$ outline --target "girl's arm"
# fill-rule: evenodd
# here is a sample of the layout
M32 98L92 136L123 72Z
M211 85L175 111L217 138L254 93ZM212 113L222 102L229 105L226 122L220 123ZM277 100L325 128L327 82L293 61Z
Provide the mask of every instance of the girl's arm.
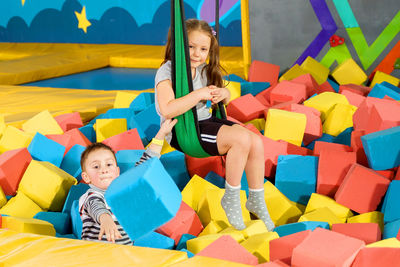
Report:
M194 91L182 97L175 99L175 95L172 86L172 82L169 80L165 80L157 84L157 99L162 116L168 119L173 118L184 113L193 107L202 100L212 100L211 92L214 91L208 87L205 87Z
M229 103L230 97L231 96L230 91L226 88L219 88L213 85L210 85L209 88L212 89L213 89L211 95L212 93L212 103L214 104L218 103L222 101L225 105Z

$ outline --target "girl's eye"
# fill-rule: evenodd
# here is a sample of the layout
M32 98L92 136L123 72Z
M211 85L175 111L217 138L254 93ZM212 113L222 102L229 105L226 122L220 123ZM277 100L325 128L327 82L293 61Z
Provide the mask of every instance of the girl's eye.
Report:
M206 48L202 48L202 51L207 51L207 49Z
M193 46L189 45L189 48L193 48Z

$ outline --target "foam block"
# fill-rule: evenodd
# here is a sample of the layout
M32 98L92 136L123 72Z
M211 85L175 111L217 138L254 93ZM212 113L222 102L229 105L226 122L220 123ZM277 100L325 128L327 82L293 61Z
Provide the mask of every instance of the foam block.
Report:
M53 117L48 110L44 110L31 118L24 123L22 124L22 128L25 132L30 133L35 135L37 131L43 135L52 134L63 134L64 132L57 122Z
M372 108L372 106L376 103L380 102L384 102L389 103L389 100L385 100L379 99L372 97L366 97L362 103L359 106L357 110L354 114L353 117L353 121L354 129L357 130L366 130L367 126L370 121L369 119Z
M216 240L196 254L198 256L203 256L225 260L245 264L254 265L258 264L258 260L256 256L253 255L242 246L238 242L228 235L222 236Z
M339 152L352 152L352 148L349 146L341 144L334 143L330 142L320 141L316 140L318 141L315 141L313 152L313 155L318 156L320 156L320 153L324 150L334 151Z
M80 196L81 196L90 188L89 185L88 185L84 183L79 183L79 184L71 186L70 191L69 189L68 194L63 207L62 212L70 214L73 201L78 200L79 200Z
M267 232L269 233L264 233L252 236L245 240L246 241L241 242L241 245L251 253L257 257L260 264L261 263L268 262L270 259L270 241L279 238L278 234L274 232Z
M346 97L343 95L335 93L328 92L324 92L305 101L304 100L304 105L310 107L314 108L321 112L321 120L324 122L336 104L344 104L348 105L349 103Z
M351 92L351 93L356 94L360 96L367 96L368 94L371 90L371 88L366 86L354 84L344 84L339 86L339 93L343 94L344 91Z
M284 73L280 76L279 81L280 82L286 80L291 80L302 75L307 74L307 72L302 69L298 64L296 64L294 65Z
M254 96L258 95L260 93L265 90L270 88L270 83L268 82L242 82L241 85L241 95L251 94Z
M311 230L305 230L307 231L303 231L282 237L275 239L270 241L270 261L279 260L291 266L291 261L293 249L302 242L307 237L311 234Z
M326 229L330 229L329 223L325 222L311 221L305 221L301 222L291 223L279 226L274 229L275 232L281 237L285 236L304 231L309 230L313 231L314 230L318 227Z
M379 84L385 81L395 86L398 86L400 82L400 79L391 75L388 74L380 71L376 71L373 78L371 83L370 86L372 88L376 85L374 84Z
M276 140L283 140L301 147L301 145L303 138L306 125L306 116L303 114L281 110L275 109L269 109L267 115L264 135L269 138Z
M270 97L270 103L273 105L286 102L301 103L307 98L308 94L306 85L290 81L283 81L279 83L273 88L269 90L271 90Z
M0 185L0 208L4 206L7 202L8 201L5 194L4 193ZM1 226L1 221L0 222L0 228ZM1 220L1 217L0 219Z
M0 214L2 214L16 217L27 218L31 218L37 213L43 211L39 206L24 194L22 192L18 192L16 196L11 198L0 210Z
M288 143L284 141L280 142L264 136L262 136L262 138L264 149L265 176L270 177L274 175L276 169L278 157L280 155L286 155L288 154L287 149L288 151Z
M357 158L355 152L346 152L331 150L323 149L320 153L318 164L318 178L316 192L320 194L332 197L334 196L340 185L343 181L352 164L356 163Z
M225 228L218 233L223 234L229 234L234 232L238 232L238 231L243 234L244 238L246 239L252 236L260 234L269 232L265 224L262 220L258 219L256 220L249 220L244 222L246 226L246 228L240 231L236 229L232 226Z
M216 156L204 158L196 158L189 156L185 154L185 157L187 169L189 173L189 176L194 177L192 176L197 175L201 177L205 177L210 171L212 171L219 175L223 177L225 177L225 168L223 162L223 160L221 156Z
M391 128L361 136L361 140L368 160L369 165L372 169L377 170L383 170L390 169L396 167L400 165L400 157L398 156L400 152L400 126Z
M202 225L198 216L194 210L184 202L182 201L181 205L176 215L170 220L165 224L158 228L156 231L175 240L175 245L177 245L183 234L190 234L196 236L203 230L203 225Z
M147 234L138 238L134 241L134 245L136 246L143 247L147 247L163 249L173 249L174 245L174 241L172 238L168 237L156 232L151 232Z
M183 234L180 239L177 245L176 246L176 250L186 249L187 248L186 244L188 240L195 238L196 238L196 236L189 234Z
M56 233L64 235L72 233L71 224L71 219L69 214L68 213L56 212L39 212L32 218L37 219L43 221L49 222L54 228Z
M304 214L299 218L298 222L309 221L314 221L325 222L329 223L330 228L332 224L339 223L344 223L346 219L340 218L333 213L329 208L325 207L321 207L309 212Z
M251 82L266 82L270 83L271 87L275 85L278 81L280 66L265 62L256 60L253 60L250 66L249 73L249 79L247 79Z
M219 175L212 171L211 171L203 178L207 181L215 185L220 188L225 188L225 179Z
M226 86L226 87L229 91L231 96L229 102L235 99L236 99L242 95L241 92L241 83L233 81L229 81L229 82Z
M109 146L116 152L123 150L125 150L144 149L144 147L140 137L138 133L137 129L131 129L131 130L120 133L107 138L101 142Z
M96 142L96 134L95 130L91 124L88 124L84 126L79 128L78 130L91 142Z
M317 181L317 176L318 158L313 156L284 155L278 157L278 162L275 179L275 187L279 190L292 201L306 205L312 193L315 193L315 189Z
M371 109L369 116L370 116L365 130L366 134L398 126L400 125L400 104L394 101L379 101L374 103Z
M400 248L372 248L366 247L360 250L355 259L351 267L367 267L388 266L397 266L400 261Z
M385 224L383 233L383 237L381 238L385 239L392 238L396 238L398 235L400 228L400 219L393 221Z
M361 104L365 99L365 97L356 93L353 92L346 89L341 92L342 95L345 95L350 104L354 106L359 107Z
M21 148L28 147L30 143L33 138L33 134L22 131L13 126L9 125L5 128L5 129L0 139L0 153L3 153L7 151Z
M129 108L134 110L135 113L140 113L138 112L142 111L151 105L155 102L155 94L150 92L142 92L144 93L140 93L134 100L132 100L129 106Z
M327 80L330 70L312 57L308 56L303 62L300 67L306 72L311 74L318 84L321 84Z
M151 104L131 118L131 120L127 123L130 127L130 129L135 128L140 128L143 132L145 136L144 136L148 143L152 140L152 139L157 133L160 127L160 120L155 108L155 104Z
M81 168L80 161L81 155L85 149L85 147L80 145L74 145L65 155L61 163L60 168L74 177L78 180L78 183L81 179L80 175L82 171Z
M310 267L325 266L351 266L352 263L357 254L365 245L363 241L321 228L317 228L300 244L295 248L293 249L292 260L293 266L306 266ZM325 245L329 243L329 246Z
M382 207L382 211L384 214L384 222L386 223L394 221L400 219L400 181L395 180L390 183L390 184L385 196L384 201Z
M377 247L394 248L400 248L400 241L398 239L394 238L388 238L390 239L386 239L373 243L369 244L365 247Z
M336 103L330 111L325 120L323 124L323 132L329 134L333 136L337 136L346 129L353 126L352 118L355 111L356 111L357 107L347 104Z
M291 80L293 82L305 85L306 87L307 94L307 98L317 93L318 91L319 86L318 84L311 74L307 73L307 74L302 75Z
M169 174L175 182L178 187L180 191L184 188L190 179L186 166L185 157L184 153L183 153L179 151L173 151L162 155L160 159L161 163L165 166L165 168Z
M58 167L60 167L65 151L65 147L41 134L37 132L28 147L28 150L34 160L42 161L46 161Z
M353 214L350 210L350 209L338 203L333 199L324 195L313 193L310 198L305 209L304 213L308 213L315 210L319 208L326 207L330 209L338 218L345 220L350 217L354 215Z
M241 242L244 238L242 234L238 231L236 233L224 234L213 234L205 235L195 238L191 239L187 241L187 249L193 253L196 254L222 236L227 235L231 236L232 238L238 242Z
M117 159L117 163L120 169L120 174L124 173L125 172L129 169L135 166L136 162L138 162L143 154L143 152L146 150L143 149L139 150L120 150L115 154Z
M101 142L106 139L113 136L124 132L127 131L127 124L126 119L97 119L95 128L96 130L96 134L97 142Z
M44 210L57 211L61 211L66 197L71 186L77 183L76 179L67 173L52 164L48 162L43 162L32 160L26 170L20 182L18 191L23 193L34 201Z
M358 164L353 164L344 179L334 197L337 202L359 213L363 213L376 210L377 207L389 186L390 180L365 167Z
M71 136L72 140L73 145L78 144L84 146L86 146L92 143L79 129L75 128L73 129L71 129L65 132L64 135Z
M382 239L382 234L378 224L374 223L343 223L341 224L333 224L332 227L332 231L344 234L345 235L356 238L362 240L367 244L373 243L378 241Z
M383 231L384 226L383 217L384 219L384 214L378 211L372 211L374 212L369 212L365 213L350 217L347 219L347 223L375 223L379 225L381 232Z
M72 203L70 211L71 220L72 228L73 233L77 239L81 239L82 229L82 221L80 216L79 205L79 200L74 200Z
M331 92L335 93L336 92L328 80L326 81L317 87L317 94L319 94L325 92Z
M112 182L105 195L106 200L112 211L131 239L134 240L149 233L165 223L175 216L181 204L182 197L176 185L157 158L153 158L140 165L125 172Z
M71 113L68 113L59 115L55 117L54 118L60 126L63 131L64 132L65 132L72 129L82 127L83 125L83 123L79 112L75 112Z
M367 79L367 76L360 66L351 58L349 58L341 63L332 71L332 75L333 77L340 85L345 84L353 84L360 85L364 83Z
M15 195L20 181L22 178L22 176L32 159L32 158L27 149L28 148L21 148L19 149L7 151L0 155L0 185L6 195Z
M5 123L4 115L2 115L4 114L0 115L0 139L7 125Z
M3 228L5 228L22 233L28 233L44 235L55 236L55 230L52 224L46 221L41 220L32 218L7 217L4 217L2 223Z
M248 94L235 99L231 101L227 106L226 110L228 115L242 122L246 122L263 116L263 111L266 107L261 103L251 94Z
M199 235L199 237L202 236L206 235L215 234L220 232L224 229L229 227L229 226L226 222L220 221L214 221L212 220L203 230Z
M131 92L117 91L117 94L116 94L113 106L113 108L129 108L130 105L133 100L138 97L138 92Z

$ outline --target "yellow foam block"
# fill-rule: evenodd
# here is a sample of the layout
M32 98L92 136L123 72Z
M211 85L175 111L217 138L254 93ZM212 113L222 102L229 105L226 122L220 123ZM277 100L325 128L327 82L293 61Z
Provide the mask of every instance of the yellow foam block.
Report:
M188 240L186 244L187 244L187 249L193 253L196 254L213 242L219 238L224 235L228 235L238 242L242 240L244 240L244 236L238 230L237 232L233 232L226 234L219 234L221 233L205 235L195 238Z
M307 74L307 72L302 69L298 64L295 64L288 70L279 78L279 82L283 81L284 80L291 80L302 75Z
M326 81L329 74L330 70L312 57L308 56L303 62L300 67L306 72L311 74L311 76L315 79L318 84L322 84Z
M266 122L264 118L256 118L258 119L254 119L245 123L246 125L249 124L253 124L259 131L263 131L265 128L265 124Z
M5 195L3 190L2 189L0 185L0 208L4 206L7 202L7 199Z
M400 240L399 240L396 238L390 238L382 240L366 245L366 247L381 247L396 248L400 248Z
M278 226L289 223L297 222L298 218L302 215L302 213L299 208L298 208L282 193L270 182L268 180L264 185L264 194L267 207L271 217L276 226Z
M0 114L0 138L2 137L3 133L5 130L6 126L4 116L3 114Z
M324 92L322 93L317 95L311 98L310 98L302 103L306 106L314 108L321 112L321 121L325 121L329 113L334 107L335 105L339 103L348 105L349 103L347 99L344 95L336 93L330 92Z
M48 162L32 160L28 166L23 176L19 185L18 192L23 192L43 209L46 210L57 211L61 211L65 200L71 186L76 184L77 180L72 176L66 172L52 164Z
M44 135L53 134L63 134L63 130L48 110L44 110L22 124L22 128L25 132L34 134L38 132Z
M231 95L230 100L231 101L241 96L241 84L239 82L229 81L225 87L229 90ZM224 81L225 83L227 82L225 81Z
M96 136L97 142L101 142L106 139L113 136L124 132L127 131L127 123L126 119L97 119L96 122L95 126Z
M297 207L302 213L303 214L305 212L306 206L302 204L292 201L290 202Z
M338 203L333 199L327 196L315 193L312 193L305 210L305 213L308 213L322 207L326 207L330 209L336 216L342 219L346 219L349 217L353 216L353 215L352 211L348 208Z
M248 267L251 265L243 264L231 261L227 261L220 259L203 256L195 256L188 259L172 265L169 266L174 267L181 267L196 266L200 267L201 266L210 266L229 267Z
M241 242L241 245L245 248L251 253L258 258L260 264L261 263L267 262L270 260L269 249L269 242L272 240L279 238L279 235L275 232L267 232L269 233L264 233L256 235L254 235L245 240L246 241Z
M198 215L203 225L207 225L211 220L217 221L221 221L225 222L229 225L229 222L223 209L221 205L221 200L224 194L225 190L218 188L216 189L209 189L205 190L204 194L200 201L198 205ZM243 218L244 221L250 220L250 214L246 208L245 205L247 199L245 190L241 190L240 193L241 206Z
M226 222L222 221L215 221L211 220L209 224L207 224L207 225L203 230L198 236L202 236L206 235L219 233L219 232L228 227L228 225Z
M302 142L307 121L305 114L299 113L276 109L269 109L267 115L264 134L265 136L274 140L283 140L301 147Z
M364 83L367 79L367 75L366 74L358 64L351 58L349 58L340 64L333 70L332 75L337 82L341 85L346 84L355 84L360 85Z
M385 81L395 86L398 86L400 82L400 79L391 75L385 73L380 71L376 71L373 79L370 85L371 88L374 87L374 86L377 82L378 84Z
M173 147L169 145L169 143L165 141L163 145L162 149L160 153L162 155L170 152L175 151L175 147L174 149Z
M44 235L55 236L56 232L54 226L50 223L49 222L33 218L10 217L4 217L2 222L3 224L2 228L6 228L10 230L23 233L28 233Z
M33 135L20 130L13 126L8 125L5 129L1 138L0 139L0 154L5 152L11 150L27 147L28 147L33 138Z
M379 226L381 230L381 232L383 232L384 226L384 214L381 212L377 211L373 211L373 212L364 213L354 216L350 217L347 219L347 223L377 223Z
M198 175L194 175L186 185L182 191L182 201L183 201L193 209L197 212L198 212L198 205L206 190L209 189L213 188L214 189L218 189L218 187L199 176Z
M129 108L131 103L141 92L128 92L118 91L116 95L114 103L113 108Z
M352 105L337 103L332 109L327 116L327 117L323 124L323 132L333 136L337 136L346 129L353 126L353 115L358 108Z
M3 214L11 216L26 218L31 218L36 215L36 213L43 211L39 206L23 193L22 192L18 192L16 196L12 197L0 210L0 214Z
M328 208L326 207L322 207L314 210L308 213L303 214L299 219L298 222L309 221L318 221L325 222L329 223L330 227L334 224L339 223L345 223L346 220L338 217Z
M123 267L134 266L170 266L175 263L183 261L187 258L187 253L179 251L133 246L128 246L98 242L86 241L23 233L19 233L10 230L0 229L0 260L4 266L64 266L69 263L76 266L98 266L102 265Z
M238 230L231 226L219 232L221 234L234 232L238 231L243 234L244 238L246 239L250 237L258 234L267 233L268 231L267 227L266 227L264 222L261 220L251 220L249 221L245 221L246 228L242 230Z

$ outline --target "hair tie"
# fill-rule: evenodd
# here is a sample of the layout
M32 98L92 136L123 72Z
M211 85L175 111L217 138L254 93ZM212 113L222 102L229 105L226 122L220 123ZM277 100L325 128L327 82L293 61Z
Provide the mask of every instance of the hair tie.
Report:
M216 32L211 26L212 35L215 36L216 36Z

